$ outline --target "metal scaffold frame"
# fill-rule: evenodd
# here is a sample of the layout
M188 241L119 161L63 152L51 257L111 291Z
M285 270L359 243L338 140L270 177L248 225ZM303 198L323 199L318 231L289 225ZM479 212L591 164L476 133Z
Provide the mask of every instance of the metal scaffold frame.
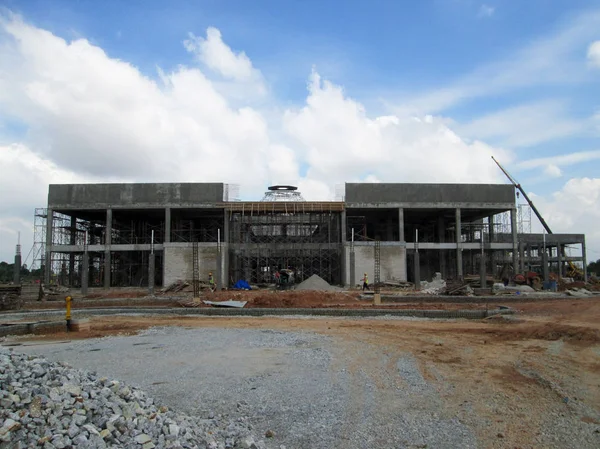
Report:
M233 280L244 279L252 283L273 283L275 271L291 268L295 273L295 282L301 282L315 273L330 283L341 283L341 257L342 253L341 234L341 214L330 211L319 212L265 213L255 213L251 210L247 212L231 212L229 237L230 249L230 275Z

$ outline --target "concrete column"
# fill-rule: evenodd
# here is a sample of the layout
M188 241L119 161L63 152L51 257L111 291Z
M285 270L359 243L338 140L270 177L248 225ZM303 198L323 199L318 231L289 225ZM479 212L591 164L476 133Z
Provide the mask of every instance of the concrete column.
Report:
M49 208L47 210L47 215L45 251L45 260L44 283L49 285L51 276L51 261L52 255L50 249L52 245L53 229L53 210Z
M531 262L532 256L531 245L529 244L526 245L527 263L527 270L530 271L531 271Z
M415 236L415 240L414 263L414 278L415 290L420 290L420 264L419 245L417 236Z
M446 253L444 249L440 249L438 259L439 257L439 271L442 275L442 278L446 278L447 275L446 270ZM439 243L445 243L445 226L444 217L440 216L437 221L438 239Z
M399 208L398 213L399 211L399 241L401 242L405 242L405 233L404 214L404 210L403 208Z
M340 248L341 260L341 269L342 277L341 282L343 286L348 285L349 281L347 271L346 249L347 231L347 221L346 212L345 210L340 213L340 236L341 244Z
M70 252L69 257L69 271L68 282L70 287L74 286L75 258L75 254ZM76 217L71 216L70 223L70 244L75 246L76 242Z
M563 263L562 257L563 253L563 249L561 244L560 246L560 243L557 243L557 248L556 246L557 252L557 273L559 278L561 278L564 276Z
M350 282L350 286L353 287L356 285L355 266L355 253L353 248L352 248L349 255L349 263L350 267L349 268Z
M524 273L525 271L525 257L524 244L522 241L518 243L519 259L519 273Z
M171 241L171 208L166 206L165 211L165 217L164 238L164 242L166 243L170 243Z
M490 215L488 218L488 239L490 243L494 243L495 239L494 220L494 215ZM496 270L497 266L496 259L496 252L490 249L489 255L490 265L490 270L493 277L497 276L496 275Z
M223 286L222 277L223 254L222 247L219 245L217 253L216 275L216 287L217 291L221 291Z
M82 295L87 295L88 291L89 279L89 255L86 249L83 255L82 261L81 278L81 291Z
M455 239L457 246L456 252L457 268L457 278L462 281L463 278L463 266L462 253L461 230L461 209L456 207L455 214Z
M585 240L584 240L581 245L582 249L583 267L584 278L584 282L588 282L587 262L586 251L586 247Z
M148 270L148 291L150 295L154 295L155 279L155 254L151 251L149 255Z
M108 289L111 285L111 254L112 232L113 211L109 208L106 212L105 242L104 272L104 288Z
M486 266L485 251L483 235L483 231L482 229L481 239L481 243L480 264L479 270L480 278L480 288L487 288Z
M512 258L514 274L516 274L518 269L518 259L517 255L518 251L518 247L517 240L518 242L517 226L517 213L516 208L512 208L510 212L511 223L512 245Z
M544 283L549 281L549 274L548 253L548 247L543 247L542 252L542 269Z

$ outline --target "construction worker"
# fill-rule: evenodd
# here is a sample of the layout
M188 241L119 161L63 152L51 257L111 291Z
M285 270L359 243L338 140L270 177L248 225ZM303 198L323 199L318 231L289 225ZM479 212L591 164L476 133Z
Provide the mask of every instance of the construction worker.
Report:
M364 273L364 275L363 279L361 279L363 282L362 290L364 291L365 289L370 291L369 283L368 281L368 277L367 273Z
M214 292L216 290L214 278L212 272L209 272L208 277L208 281L210 290Z

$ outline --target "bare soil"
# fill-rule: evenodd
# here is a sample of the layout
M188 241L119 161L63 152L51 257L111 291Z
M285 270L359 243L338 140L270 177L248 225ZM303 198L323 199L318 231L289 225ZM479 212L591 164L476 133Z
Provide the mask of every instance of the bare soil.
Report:
M108 316L91 318L91 330L87 332L30 337L36 340L59 340L129 334L154 326L213 327L310 331L332 336L345 347L348 359L357 366L372 370L373 380L379 378L382 370L396 370L393 364L382 366L382 360L396 360L407 352L414 356L426 380L435 386L445 403L462 422L475 430L482 447L501 448L539 448L544 432L564 419L581 423L582 430L597 435L600 448L600 297L592 298L510 303L519 313L513 317L478 320L411 320L389 319L304 318L172 317L130 317ZM244 292L232 297L231 292L214 294L214 299L248 299L251 307L319 307L338 304L347 307L362 307L352 295L341 293L276 293ZM424 308L468 308L467 304L428 304ZM556 447L572 447L558 441ZM470 307L484 306L472 303ZM378 388L391 388L382 384Z

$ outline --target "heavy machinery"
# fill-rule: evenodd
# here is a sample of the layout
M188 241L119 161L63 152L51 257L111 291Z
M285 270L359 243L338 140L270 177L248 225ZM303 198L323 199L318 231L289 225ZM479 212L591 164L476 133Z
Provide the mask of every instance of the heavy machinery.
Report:
M492 155L492 159L511 182L520 192L548 234L553 234L551 229L526 193L521 186L502 166ZM521 275L516 275L515 282L520 283L518 282L526 283L530 285L534 282L537 282L539 278L539 274L533 272L529 272ZM567 276L576 279L584 279L584 272L570 261L568 261L569 269ZM516 273L516 266L515 271Z

